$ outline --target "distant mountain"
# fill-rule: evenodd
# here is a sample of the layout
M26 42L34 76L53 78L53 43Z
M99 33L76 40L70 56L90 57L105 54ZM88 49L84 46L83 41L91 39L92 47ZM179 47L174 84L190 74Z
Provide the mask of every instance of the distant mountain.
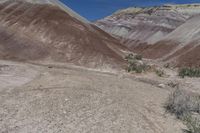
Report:
M110 33L116 37L120 38L121 42L130 49L136 52L136 48L140 49L147 45L156 43L161 40L165 38L165 36L172 32L173 31L178 27L183 24L189 19L193 16L199 14L200 12L200 4L189 4L191 5L185 4L187 5L165 5L157 7L139 8L135 8L135 7L117 11L117 12L101 20L96 21L95 24L107 32Z
M56 0L1 0L0 3L0 58L3 59L13 60L28 61L42 61L57 62L72 63L78 65L98 68L101 67L118 67L124 64L123 56L123 52L125 49L117 40L105 32L95 26L91 24L84 18L80 16L69 8L60 2Z

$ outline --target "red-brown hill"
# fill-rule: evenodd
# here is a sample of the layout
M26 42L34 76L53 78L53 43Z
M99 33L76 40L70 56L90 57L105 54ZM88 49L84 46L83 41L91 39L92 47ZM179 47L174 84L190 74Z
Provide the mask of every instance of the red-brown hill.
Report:
M75 13L68 9L65 10L59 3L50 1L38 0L35 1L31 0L5 0L0 2L0 58L3 59L13 60L28 61L48 61L68 63L72 63L78 65L92 67L108 67L106 66L119 67L124 63L122 51L124 48L117 40L101 30L95 26L89 23Z

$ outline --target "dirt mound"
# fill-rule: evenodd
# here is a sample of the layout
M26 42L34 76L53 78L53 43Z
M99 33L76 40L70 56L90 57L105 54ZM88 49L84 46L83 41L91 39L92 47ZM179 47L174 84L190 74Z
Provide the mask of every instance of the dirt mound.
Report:
M44 3L40 4L39 2L30 2L18 0L19 1L8 1L0 2L0 58L3 59L15 60L28 61L51 61L68 63L72 63L78 65L82 65L92 67L106 67L108 66L117 67L124 63L122 56L124 54L120 51L125 48L112 37L98 28L88 23L83 22L71 15L71 11L67 12L54 3Z

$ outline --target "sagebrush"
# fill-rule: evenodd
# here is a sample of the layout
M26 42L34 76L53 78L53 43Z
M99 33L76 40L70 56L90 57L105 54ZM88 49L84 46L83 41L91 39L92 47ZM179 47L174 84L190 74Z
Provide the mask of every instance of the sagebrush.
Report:
M128 63L127 70L128 72L132 72L141 73L145 71L149 68L149 66L142 62L142 56L138 55L133 56L135 55L132 54L130 54L126 56L125 59L126 59Z
M190 116L185 117L184 121L188 129L187 130L188 133L200 133L200 117L195 117L190 115Z
M172 93L170 94L168 99L165 105L165 109L169 112L173 114L179 119L183 120L184 122L187 127L187 133L200 133L200 96L195 95L179 89L177 89Z
M176 115L177 117L177 118L181 119L190 114L193 112L198 113L200 113L200 96L193 95L188 93L188 92L178 89L177 89L172 93L171 93L165 105L166 110L171 113Z
M139 54L135 55L134 59L135 58L137 60L142 60L142 55Z
M187 67L185 68L181 68L179 71L179 76L183 78L186 76L191 77L200 77L200 68Z

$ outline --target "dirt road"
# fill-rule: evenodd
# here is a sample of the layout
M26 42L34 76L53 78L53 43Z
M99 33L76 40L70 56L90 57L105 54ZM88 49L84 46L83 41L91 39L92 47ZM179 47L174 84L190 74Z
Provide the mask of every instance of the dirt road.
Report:
M81 69L74 69L50 68L43 66L39 66L12 62L0 61L1 66L5 67L1 68L0 75L0 128L0 133L82 133L181 133L182 124L166 113L162 107L169 93L168 89L158 88L152 85L137 81L132 78L121 77L116 74L103 73Z

